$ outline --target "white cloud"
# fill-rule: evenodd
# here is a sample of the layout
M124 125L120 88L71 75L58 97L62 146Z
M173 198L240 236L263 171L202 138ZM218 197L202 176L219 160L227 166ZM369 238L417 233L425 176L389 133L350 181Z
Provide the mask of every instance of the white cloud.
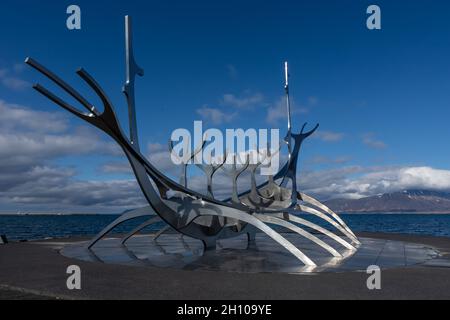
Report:
M282 97L267 110L266 122L271 125L275 125L279 124L280 120L287 121L287 112L286 101L285 97ZM297 114L304 114L308 112L308 109L304 107L296 106L295 103L291 103L291 116Z
M53 134L23 133L17 132L11 133L0 133L0 163L5 159L19 159L23 157L28 157L32 161L36 161L36 159L48 159L65 156L74 155L93 154L91 153L112 155L119 154L120 150L112 143L105 142L95 133L92 130L85 127L80 127L72 132L65 132L65 134Z
M273 106L268 108L268 110L266 118L267 123L274 125L278 124L279 121L283 119L287 121L287 114L285 102L284 98L283 98L279 101Z
M264 104L264 96L260 93L256 93L252 94L247 91L243 95L239 96L232 94L224 94L220 103L225 106L229 106L234 107L240 109L250 109L258 105Z
M31 86L31 84L24 80L18 77L17 74L18 73L22 70L18 65L14 65L12 71L6 68L0 69L0 83L9 89L16 91L19 91Z
M341 156L333 158L324 156L316 156L309 159L308 158L307 163L314 164L342 164L350 161L352 159L348 156Z
M66 117L61 114L63 113L38 111L23 106L7 103L0 99L0 132L7 132L12 130L16 127L20 127L21 131L26 130L30 130L34 132L48 132L55 133L67 130L68 126L68 121Z
M323 199L338 198L359 198L410 189L417 189L446 191L450 190L450 171L437 169L429 167L370 167L366 168L357 166L337 169L313 172L302 172L298 178L298 182L305 191L313 194Z
M227 72L230 78L234 80L238 78L239 74L236 67L234 65L230 64L229 64L226 66Z
M101 168L102 172L106 173L121 174L131 174L133 173L132 168L131 168L129 163L123 162L110 162L112 163L107 163L101 166Z
M368 133L364 135L363 134L362 140L364 144L372 148L377 149L383 149L387 147L387 145L382 141L378 139L376 139L374 134L372 133Z
M135 180L97 181L82 181L75 179L74 172L63 168L51 167L43 167L37 166L21 173L19 177L21 181L17 181L17 177L12 177L13 181L7 188L3 187L0 191L0 203L2 203L2 209L7 208L17 208L17 210L43 211L58 212L56 211L69 212L93 212L97 213L104 212L119 212L126 209L144 205L145 201ZM4 181L5 176L0 173L0 178Z
M309 97L308 98L308 104L311 106L317 105L318 101L319 101L317 97L313 96Z
M313 136L313 137L321 140L327 142L336 142L340 141L344 138L345 134L343 133L328 131L324 131L318 130L320 131L315 132Z
M219 125L223 123L227 123L232 121L237 115L236 113L228 113L224 112L219 109L215 108L212 108L205 106L201 108L196 110L197 114L201 116L203 120L208 121L215 125Z
M404 189L422 189L445 190L450 190L450 171L446 170L435 169L430 167L403 167L405 168L395 169L384 171L370 173L365 177L366 181L370 182L374 190L385 190L388 192L396 191Z
M146 152L148 160L159 170L167 174L171 174L177 176L181 171L180 167L174 164L171 158L168 146L158 143L148 143L147 146L147 152ZM120 174L133 174L130 164L126 161L121 161L119 162L115 161L103 164L100 169L105 173Z
M165 150L167 151L168 150L168 146L169 145L165 146L159 143L149 143L148 146L148 152L152 153L157 152L159 152Z
M71 208L87 203L92 203L93 199L98 199L97 208L111 201L106 193L102 196L96 198L97 190L90 191L88 187L100 185L107 193L120 195L112 189L116 189L121 192L118 186L121 182L80 181L76 179L76 173L73 168L63 167L52 164L57 159L68 156L93 155L102 155L111 156L122 155L120 148L112 142L102 138L99 132L92 128L82 126L74 128L70 127L66 117L58 113L50 113L32 110L25 107L0 101L0 164L0 208L31 206L35 204L40 207L46 201L47 205L63 208ZM71 189L82 185L87 187L84 191ZM135 198L140 195L136 193ZM129 186L130 182L125 183Z
M96 130L86 127L71 128L65 117L57 113L47 113L0 101L0 183L0 208L39 209L48 210L49 205L55 210L76 211L115 212L146 204L133 176L128 180L99 181L95 180L83 181L78 179L76 169L69 167L63 167L52 164L55 159L72 155L94 155L102 154L110 156L121 155L120 149L113 143L104 139ZM317 171L299 171L298 182L301 190L325 200L332 198L357 198L408 189L450 190L450 170L444 170L428 167L372 167L348 166L337 169ZM162 144L148 144L149 159L158 169L177 177L180 169L171 162L167 147ZM230 179L220 170L214 180L214 190L217 196L226 197L230 194ZM129 172L128 164L123 160L109 162L103 166L103 172L120 173ZM205 177L198 174L191 179L191 186L204 190ZM249 178L247 173L238 179L241 190L249 187ZM214 120L227 121L223 117L230 117L221 113Z

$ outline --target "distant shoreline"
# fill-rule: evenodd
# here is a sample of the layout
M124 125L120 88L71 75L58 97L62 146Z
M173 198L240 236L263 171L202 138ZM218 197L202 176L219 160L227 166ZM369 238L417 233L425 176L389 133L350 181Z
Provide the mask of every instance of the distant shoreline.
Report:
M0 216L14 216L18 217L23 216L80 216L93 215L91 216L100 215L120 215L123 213L59 213L19 213L0 213Z
M341 215L362 214L369 214L390 215L396 215L394 214L401 215L410 214L415 215L413 214L420 215L450 215L450 211L442 212L422 212L408 211L404 212L400 211L387 212L369 211L348 211L344 212L336 212Z
M440 212L426 212L404 211L405 212L399 211L388 212L368 211L347 211L343 212L335 211L341 215L349 215L362 214L360 215L368 214L391 215L404 215L408 214L417 215L450 215L450 211ZM59 214L55 213L19 213L21 214L15 213L0 213L0 217L3 216L13 216L17 217L36 216L87 216L87 215L91 216L95 216L100 215L100 216L111 215L121 215L121 213L63 213ZM301 214L307 214L306 212Z

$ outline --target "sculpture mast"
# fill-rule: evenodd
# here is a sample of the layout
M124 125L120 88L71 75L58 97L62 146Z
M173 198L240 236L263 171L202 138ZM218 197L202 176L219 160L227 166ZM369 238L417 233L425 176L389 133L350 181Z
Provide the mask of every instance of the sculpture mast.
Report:
M129 120L130 140L135 149L139 151L140 147L139 146L136 117L135 104L135 79L136 75L143 76L145 71L137 65L135 61L134 56L132 42L132 32L131 17L127 16L125 18L125 38L126 60L126 81L123 90L127 100L128 108Z
M292 134L291 117L291 107L290 103L289 84L289 76L288 67L288 63L286 60L285 65L285 87L286 103L287 109L288 125L288 129L287 134L285 140L287 144L288 148L289 155L289 159L290 161L292 151L291 148L291 138Z

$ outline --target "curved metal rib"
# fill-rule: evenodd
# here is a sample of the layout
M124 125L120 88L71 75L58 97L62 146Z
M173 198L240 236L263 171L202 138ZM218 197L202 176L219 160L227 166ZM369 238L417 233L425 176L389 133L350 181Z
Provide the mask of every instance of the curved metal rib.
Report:
M44 87L39 84L34 84L33 88L46 97L66 110L73 114L90 123L92 122L92 119L94 119L91 115L87 115L83 113L76 108L70 105L52 93Z
M133 236L145 228L155 223L160 222L163 220L158 216L156 216L146 221L134 229L124 236L121 240L121 244L123 245Z
M301 251L285 238L262 221L254 216L238 210L218 205L211 205L197 200L193 200L190 205L185 205L186 215L192 217L187 219L186 224L186 228L192 225L193 222L199 218L205 216L212 216L217 217L230 218L244 222L262 231L288 251L307 266L316 266L316 264Z
M197 213L200 216L218 216L231 218L245 222L249 224L262 231L288 251L307 266L315 267L317 265L300 250L285 238L277 232L268 226L262 221L254 216L248 214L234 209L222 208L223 210L215 211L217 210L210 210L209 212L201 211ZM226 213L222 211L226 209Z
M84 69L80 67L76 72L92 89L102 101L104 107L104 111L101 115L99 114L95 116L100 117L103 119L104 124L106 124L107 128L117 135L120 134L122 139L126 140L130 143L129 139L126 139L121 130L119 122L115 114L112 103L108 97L105 92L96 80Z
M342 255L332 247L317 237L308 232L301 228L283 219L274 216L259 214L255 214L255 217L262 221L266 223L278 225L293 231L311 241L318 245L327 251L335 257L340 257L341 259Z
M317 207L331 215L342 227L356 239L358 243L360 243L359 242L356 236L343 220L339 217L339 215L334 212L326 206L317 200L303 193L299 193L299 200L301 200L307 203L309 203Z
M273 172L272 171L268 178L267 185L267 191L270 193L267 195L263 195L261 192L259 187L256 187L258 194L261 198L269 200L270 199L276 200L280 200L281 199L276 199L280 187L276 184L275 184ZM266 159L268 159L268 165L270 166L272 165L273 157L274 157L279 154L281 149L281 145L279 145L279 148L273 154L269 145L269 142L267 142L267 146Z
M301 211L312 214L326 221L332 225L342 233L349 238L356 244L360 244L359 240L350 233L343 227L338 223L325 214L317 210L304 205L298 205L298 207Z
M349 250L356 250L356 248L346 241L332 232L322 227L302 218L296 216L292 214L286 213L277 213L275 214L267 214L270 216L274 216L281 219L303 225L319 232L327 236L340 244Z
M167 231L171 229L171 227L167 225L167 226L164 227L156 233L153 240L155 241L163 234L167 232ZM183 234L180 235L183 236Z
M232 165L232 167L230 171L226 170L222 165L222 170L231 177L232 181L232 193L231 202L237 205L243 205L239 198L238 193L237 181L240 175L248 168L250 159L249 158L249 154L246 155L246 159L245 163L242 163L242 162L239 155L239 161L242 165L241 169L237 169L237 159L238 155L235 154L233 158L234 158Z
M88 249L92 248L96 243L108 233L119 225L125 222L139 217L152 215L156 216L156 213L150 206L130 211L123 214L107 226L90 241L87 246Z
M254 206L257 208L261 207L265 202L263 201L272 200L269 198L267 198L261 195L258 189L256 181L256 171L259 167L265 160L267 157L267 153L261 161L260 157L260 153L259 148L256 147L255 150L256 154L254 163L253 163L247 166L251 174L251 188L250 193L248 197L249 202Z
M292 185L291 189L292 191L291 197L291 201L293 205L297 202L297 172L297 168L298 158L301 147L304 140L316 131L320 124L318 124L310 131L304 134L304 129L308 123L305 123L302 128L301 132L298 134L294 134L289 131L287 138L289 148L289 160L284 169L280 170L280 172L285 172L281 182L280 186L286 187L289 179ZM294 139L294 146L292 150L291 143L291 139Z
M219 169L225 164L227 157L227 152L225 152L223 158L222 162L216 165L212 164L212 160L210 165L206 165L200 164L196 164L196 166L202 170L206 176L207 180L207 193L210 198L215 198L213 192L212 188L213 178L214 175L217 171Z
M171 155L175 156L182 166L182 170L180 178L180 184L187 188L187 167L197 155L198 153L202 151L206 143L207 135L205 134L203 138L202 143L197 149L194 149L193 153L192 153L187 161L184 161L180 156L173 152L173 142L170 138L169 141L169 151ZM190 150L190 137L188 141L189 148Z
M31 66L46 76L61 87L65 91L79 102L91 113L97 114L95 107L89 102L79 93L72 87L56 75L44 67L32 58L29 57L25 59L25 63Z

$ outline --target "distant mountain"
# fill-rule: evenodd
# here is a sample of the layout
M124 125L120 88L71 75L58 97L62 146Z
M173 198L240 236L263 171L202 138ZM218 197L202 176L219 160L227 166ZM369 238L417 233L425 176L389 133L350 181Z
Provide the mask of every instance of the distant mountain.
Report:
M424 190L407 190L403 191L374 196L358 199L333 199L324 203L336 212L378 212L382 213L391 212L407 212L430 213L450 213L450 193L444 192Z

